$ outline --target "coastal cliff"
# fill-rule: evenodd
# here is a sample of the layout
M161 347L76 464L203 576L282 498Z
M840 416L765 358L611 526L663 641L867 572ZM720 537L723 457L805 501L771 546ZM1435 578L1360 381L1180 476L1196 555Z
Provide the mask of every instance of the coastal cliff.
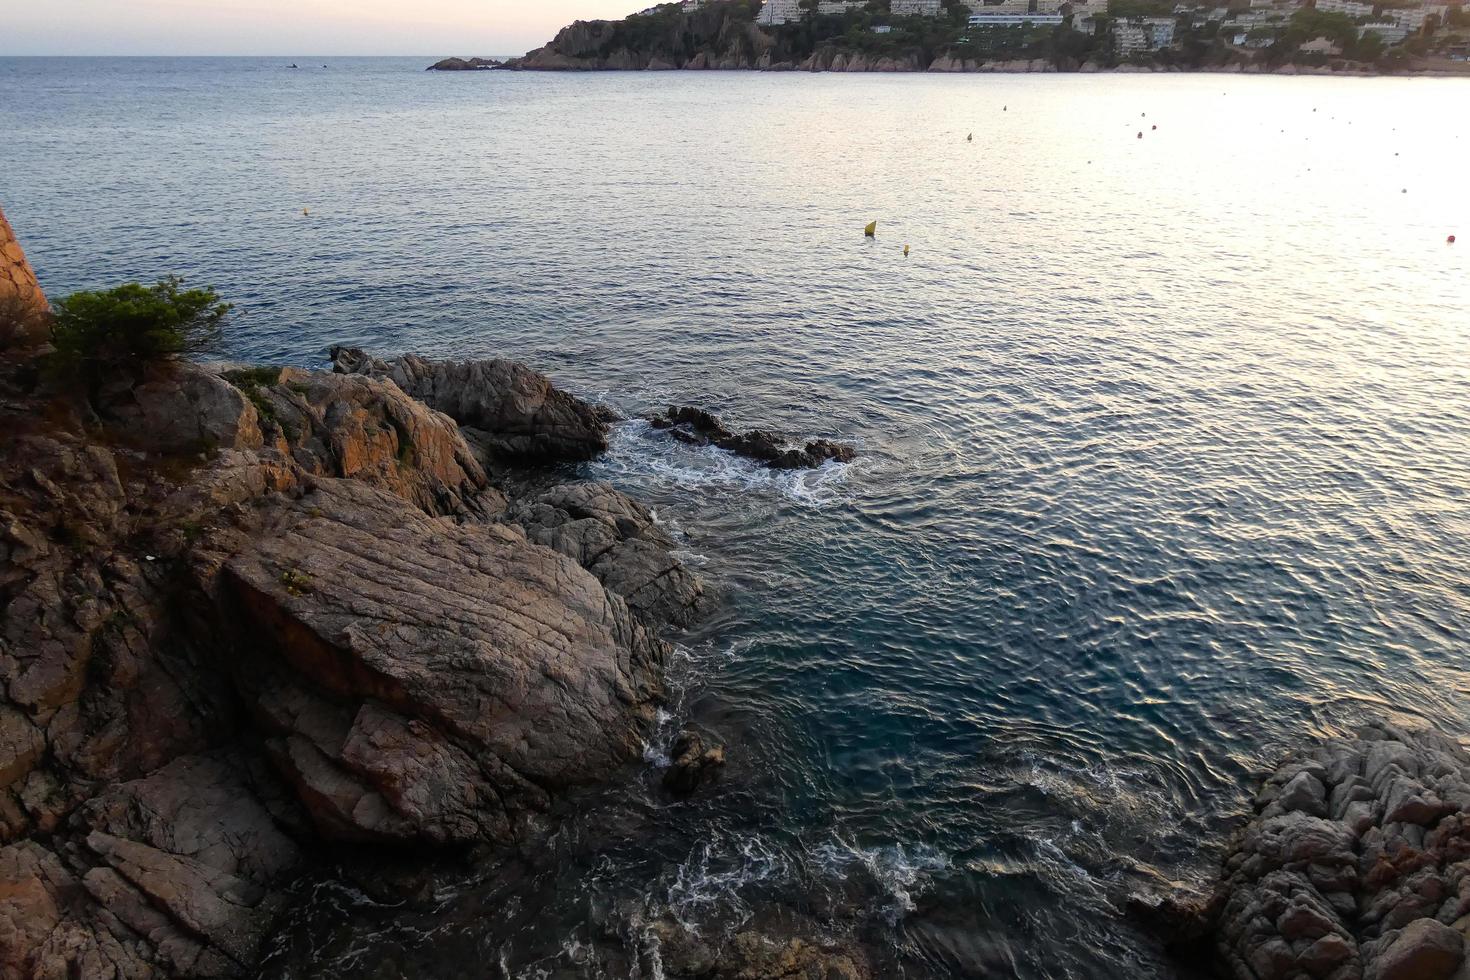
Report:
M640 756L663 691L664 625L693 620L705 602L703 583L672 555L673 543L643 506L603 483L557 484L515 500L496 484L511 472L589 458L607 447L608 416L515 362L385 361L343 348L331 372L257 367L222 369L172 359L84 394L52 379L36 333L6 333L0 357L0 684L0 977L224 977L249 973L294 881L324 847L434 848L522 842L567 788L601 780ZM33 307L41 293L6 225L6 278Z
M550 43L506 64L511 70L652 70L690 68L745 69L768 67L784 57L776 38L754 23L760 3L743 1L716 3L685 11L676 5L656 8L653 12L620 20L578 21L560 31Z
M881 2L810 11L780 23L762 23L760 0L713 0L696 6L666 3L619 20L578 21L560 31L548 44L497 67L513 70L574 71L625 70L742 70L844 72L983 72L1216 71L1295 74L1463 74L1469 70L1453 31L1419 35L1386 50L1373 34L1364 42L1350 23L1321 19L1306 5L1273 21L1270 43L1243 44L1240 36L1253 30L1246 22L1222 17L1224 8L1156 3L1118 4L1113 14L1079 3L1056 8L1051 20L1032 25L990 26L970 24L971 11L983 12L983 6L947 0L924 15L896 12L891 4ZM1328 52L1311 43L1325 31L1342 42ZM1139 41L1145 27L1165 31L1158 43ZM449 59L432 67L468 68L460 59ZM1127 44L1115 36L1122 24Z
M606 425L594 411L521 366L488 361L474 400L485 445L473 449L453 419L406 395L393 381L358 373L163 365L141 384L108 389L92 407L46 387L24 351L8 350L0 376L0 428L9 434L0 469L0 748L0 976L237 976L251 967L292 882L321 844L430 847L514 843L567 787L600 780L639 756L662 691L663 621L691 616L703 598L702 584L679 565L646 509L603 484L559 487L512 507L486 469L557 461L605 443ZM644 545L609 549L591 569L554 546L573 533ZM415 361L419 374L464 372L465 366ZM533 505L530 533L515 517Z

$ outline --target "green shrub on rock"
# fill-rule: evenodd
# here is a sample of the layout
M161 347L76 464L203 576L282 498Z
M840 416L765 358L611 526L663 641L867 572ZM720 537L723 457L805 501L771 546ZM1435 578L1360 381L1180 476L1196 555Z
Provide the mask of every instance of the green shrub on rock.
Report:
M105 291L82 291L53 302L52 342L55 348L51 361L57 372L96 385L120 375L139 376L150 366L182 356L215 350L222 335L223 323L232 309L211 289L183 289L183 280L171 276L150 287L131 282Z

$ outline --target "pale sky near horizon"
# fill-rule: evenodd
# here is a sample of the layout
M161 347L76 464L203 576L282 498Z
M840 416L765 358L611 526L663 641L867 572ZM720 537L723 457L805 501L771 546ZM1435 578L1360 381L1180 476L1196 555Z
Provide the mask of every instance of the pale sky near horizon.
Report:
M618 18L649 5L649 0L302 0L6 0L0 3L0 55L441 55L481 56L519 54L545 43L561 27L577 19Z

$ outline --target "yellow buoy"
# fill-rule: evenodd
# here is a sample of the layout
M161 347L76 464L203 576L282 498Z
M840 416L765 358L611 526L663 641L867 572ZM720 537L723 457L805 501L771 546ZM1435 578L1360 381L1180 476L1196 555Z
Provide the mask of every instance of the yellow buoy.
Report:
M864 233L866 237L875 237L877 223L876 220L866 225L864 229Z
M903 250L904 257L908 257L910 253L910 246L906 243Z
M309 216L310 212L309 213L309 209L303 208L302 212L303 216Z

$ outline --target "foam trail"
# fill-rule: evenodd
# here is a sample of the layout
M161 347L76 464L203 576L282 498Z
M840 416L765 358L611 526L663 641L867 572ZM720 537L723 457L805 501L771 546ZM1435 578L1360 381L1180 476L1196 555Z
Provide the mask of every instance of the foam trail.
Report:
M591 466L593 476L615 482L647 478L685 489L731 489L776 495L816 510L852 499L844 487L854 464L831 462L812 470L775 470L712 446L693 447L665 435L645 420L633 420L614 426L608 452Z

